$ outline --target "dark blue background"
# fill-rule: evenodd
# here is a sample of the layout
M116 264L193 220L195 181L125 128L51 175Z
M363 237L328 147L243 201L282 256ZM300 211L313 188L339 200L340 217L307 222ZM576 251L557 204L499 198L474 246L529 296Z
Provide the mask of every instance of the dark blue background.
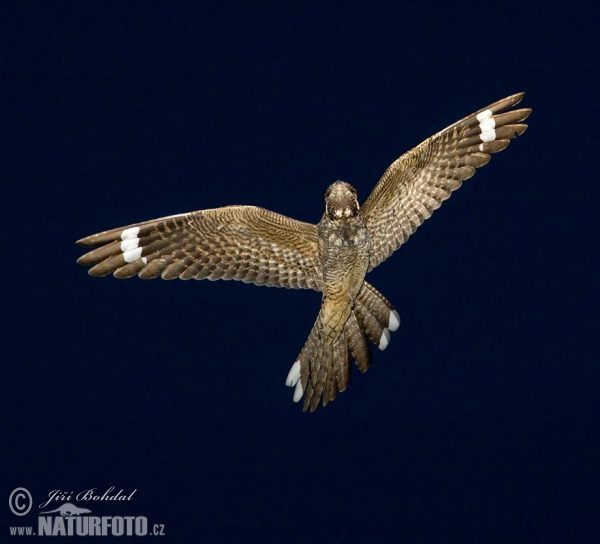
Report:
M36 524L37 507L51 490L138 489L130 504L93 503L94 515L146 515L151 523L165 523L169 542L596 542L600 534L598 307L598 145L597 8L480 2L448 3L182 3L18 3L4 10L2 40L3 198L3 310L1 379L4 386L2 494L22 485L34 494L34 510L18 519L3 506L3 535L11 524ZM90 278L74 261L82 254L74 240L95 232L161 216L231 204L255 204L314 224L321 218L325 188L337 178L353 183L363 201L387 166L401 154L454 121L501 98L525 90L523 106L533 108L528 131L469 180L400 250L367 278L399 309L403 321L384 354L375 349L373 367L327 408L304 414L283 382L314 322L321 298L314 292L261 288L236 282L171 282Z

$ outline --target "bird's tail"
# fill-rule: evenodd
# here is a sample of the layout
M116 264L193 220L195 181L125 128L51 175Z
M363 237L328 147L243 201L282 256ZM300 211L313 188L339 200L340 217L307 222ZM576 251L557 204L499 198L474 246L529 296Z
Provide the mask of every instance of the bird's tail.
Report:
M365 280L355 300L353 308L338 339L330 346L321 335L322 325L322 309L305 344L287 377L286 386L295 387L293 400L297 402L304 396L304 410L315 411L322 396L324 406L336 397L337 393L344 391L350 380L350 360L354 359L360 371L365 372L370 365L371 358L370 339L381 351L386 348L390 339L390 331L396 331L400 323L399 316L387 299Z

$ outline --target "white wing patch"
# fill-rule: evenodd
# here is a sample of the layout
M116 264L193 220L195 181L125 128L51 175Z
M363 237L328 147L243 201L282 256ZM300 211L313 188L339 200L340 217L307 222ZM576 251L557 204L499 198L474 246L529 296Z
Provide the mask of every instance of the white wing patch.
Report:
M133 238L137 238L137 234L139 233L140 228L138 227L133 227L124 230L121 235L121 240L125 240Z
M123 253L123 257L126 262L129 263L136 261L141 257L142 250L139 246L139 239L137 236L140 229L139 227L133 227L122 231L121 238L122 241L120 247ZM145 256L142 260L143 264L147 264L147 260Z
M136 238L129 238L122 241L120 246L123 253L127 253L126 252L136 248L139 246L139 238L135 237Z
M125 261L129 263L133 262L140 258L143 249L138 247L134 249L130 249L124 252L123 256Z
M479 122L481 133L480 137L483 143L494 141L496 138L495 125L495 121L492 116L492 111L488 109L480 113L476 117Z

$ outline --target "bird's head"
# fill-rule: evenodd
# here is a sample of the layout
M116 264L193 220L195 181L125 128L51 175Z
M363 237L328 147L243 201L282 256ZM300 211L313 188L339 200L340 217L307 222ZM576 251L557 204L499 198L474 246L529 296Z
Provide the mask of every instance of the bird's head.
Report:
M329 186L325 194L326 212L330 219L334 220L347 219L356 216L359 211L359 207L356 190L348 183L341 181L337 181Z

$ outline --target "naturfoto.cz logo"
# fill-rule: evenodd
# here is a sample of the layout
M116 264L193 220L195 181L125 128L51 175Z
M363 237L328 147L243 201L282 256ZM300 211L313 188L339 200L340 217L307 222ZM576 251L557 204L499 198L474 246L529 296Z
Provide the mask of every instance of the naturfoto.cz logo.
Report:
M122 489L114 494L114 485L102 494L98 493L96 488L87 489L77 493L54 490L48 494L49 499L39 505L39 509L46 508L38 513L37 536L145 536L149 534L160 536L164 535L164 524L155 524L149 529L147 517L143 516L93 516L90 509L78 506L68 501L130 501L137 489L126 495ZM24 516L31 510L33 502L31 494L26 488L17 488L11 492L9 499L10 510L17 516ZM10 535L35 535L34 527L10 527Z

